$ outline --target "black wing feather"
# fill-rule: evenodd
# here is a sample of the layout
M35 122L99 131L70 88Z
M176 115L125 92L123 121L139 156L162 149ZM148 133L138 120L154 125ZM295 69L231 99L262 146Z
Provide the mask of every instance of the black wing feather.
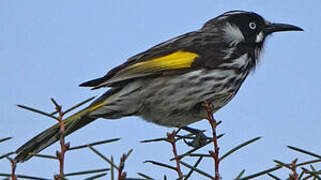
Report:
M201 57L196 64L192 64L193 68L194 69L198 67L204 67L207 63L207 61L214 61L221 58L217 58L221 54L218 50L217 46L218 38L221 38L216 34L203 32L201 31L195 31L193 32L187 33L177 37L164 42L149 49L130 58L124 63L114 68L105 75L105 76L82 83L80 86L89 87L95 87L92 89L95 89L106 86L111 87L119 82L112 83L107 85L100 85L104 82L107 81L113 77L117 73L121 70L133 64L149 60L155 58L167 55L179 50L187 51L192 52L199 54ZM202 59L202 55L205 53L207 56ZM211 58L208 57L211 56Z

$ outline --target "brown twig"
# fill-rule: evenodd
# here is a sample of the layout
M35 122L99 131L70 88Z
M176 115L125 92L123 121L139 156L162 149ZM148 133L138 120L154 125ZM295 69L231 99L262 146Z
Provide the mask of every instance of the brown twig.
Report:
M298 180L298 175L296 169L297 165L296 164L298 159L294 159L296 160L293 160L290 166L290 168L292 172L292 174L290 174L290 180Z
M125 180L126 179L127 173L126 172L122 172L120 177L122 178L119 180Z
M175 135L176 137L176 132L174 129L172 133L167 133L167 138L170 143L171 143L174 156L174 157L176 161L176 170L180 180L181 178L182 180L183 176L180 165L180 158L178 158L176 147L176 142Z
M59 128L60 140L60 144L61 150L56 152L56 155L59 161L59 175L56 175L54 176L55 180L60 180L64 179L64 159L66 151L69 149L70 145L70 143L65 143L65 135L64 137L65 131L65 125L63 121L64 112L62 111L62 107L56 103L54 99L51 99L52 101L55 105L56 111L57 111L59 115L58 119L60 130Z
M126 160L133 150L132 149L130 150L125 154L123 154L120 160L120 164L118 170L118 180L125 180L126 178L127 173L125 172L123 172L124 166L125 166L125 162Z
M208 119L210 124L212 128L213 137L214 151L209 151L209 154L213 157L214 161L215 176L214 180L218 180L220 179L219 170L219 161L220 163L219 156L219 149L217 141L217 137L216 130L217 123L213 116L213 109L214 109L212 105L209 101L205 101L204 104L204 106L207 112L207 119Z
M124 168L125 161L126 157L125 159L125 154L123 154L123 156L121 158L120 165L118 171L118 180L124 180L126 176L126 173L124 172L122 172Z
M15 175L16 165L16 161L15 160L8 157L6 158L10 161L11 165L11 180L17 180L17 176Z

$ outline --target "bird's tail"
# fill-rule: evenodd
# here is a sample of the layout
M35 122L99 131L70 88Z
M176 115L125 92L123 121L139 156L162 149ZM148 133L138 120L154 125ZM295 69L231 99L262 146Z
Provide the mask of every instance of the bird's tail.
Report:
M17 155L15 158L16 162L21 162L25 161L29 159L33 156L34 153L37 153L54 143L59 140L60 136L60 128L59 124L56 124L42 132L27 142L19 148L16 151ZM66 136L81 128L97 119L96 117L90 117L88 114L92 111L93 111L95 107L94 106L90 106L86 108L63 120L63 121L65 125L65 136Z
M37 153L59 140L60 136L60 127L58 123L42 132L27 142L16 150L17 155L15 158L16 162L22 162L27 160L31 158L35 152ZM65 125L65 131L64 135L66 136L83 127L97 119L99 117L91 116L90 117L90 113L98 109L103 106L112 99L113 95L120 89L114 88L108 91L103 95L86 108L72 115L64 120L63 121Z

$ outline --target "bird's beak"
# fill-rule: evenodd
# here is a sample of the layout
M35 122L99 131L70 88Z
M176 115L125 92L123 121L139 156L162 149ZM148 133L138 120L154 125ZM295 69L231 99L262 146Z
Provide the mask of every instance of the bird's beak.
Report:
M287 24L275 23L271 23L267 25L266 25L264 29L265 34L270 34L274 32L287 31L303 31L303 29L299 27L293 25Z

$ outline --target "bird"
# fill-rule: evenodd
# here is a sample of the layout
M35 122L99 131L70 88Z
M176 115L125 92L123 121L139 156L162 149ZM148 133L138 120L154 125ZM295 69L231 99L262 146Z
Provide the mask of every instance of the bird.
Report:
M129 58L122 64L112 69L103 76L80 84L80 86L94 89L103 88L108 88L106 92L85 108L63 120L65 125L65 135L68 135L99 118L110 119L118 119L129 116L137 116L149 122L164 126L182 128L207 117L207 110L203 107L205 101L211 102L214 113L232 100L239 90L242 84L250 72L254 70L259 60L266 38L274 32L289 31L304 31L300 27L288 24L270 22L257 13L240 10L232 10L224 13L208 21L199 29L173 38L168 40ZM33 154L39 152L59 140L59 125L56 124L31 139L16 150L15 162L23 162L31 158Z

